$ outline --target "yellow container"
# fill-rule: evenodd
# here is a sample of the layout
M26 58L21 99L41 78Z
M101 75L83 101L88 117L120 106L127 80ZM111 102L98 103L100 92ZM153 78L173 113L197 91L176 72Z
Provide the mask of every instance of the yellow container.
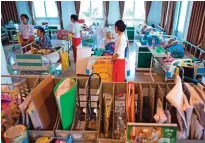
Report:
M68 36L71 41L72 39L72 34L70 33L69 32Z
M103 82L111 82L112 80L112 69L113 65L112 61L112 57L105 56L101 56L93 65L93 71L94 73L98 73L100 75ZM97 79L97 76L96 77Z
M64 51L60 53L61 60L62 66L62 72L65 72L69 67L69 57L68 52L64 52Z

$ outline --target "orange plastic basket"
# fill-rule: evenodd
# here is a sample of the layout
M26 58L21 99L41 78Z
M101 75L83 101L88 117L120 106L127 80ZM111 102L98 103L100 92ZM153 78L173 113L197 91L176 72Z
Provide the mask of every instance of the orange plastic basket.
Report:
M113 65L112 61L112 57L105 56L101 56L93 65L93 71L94 73L98 73L100 75L103 82L111 82L112 80L112 69Z

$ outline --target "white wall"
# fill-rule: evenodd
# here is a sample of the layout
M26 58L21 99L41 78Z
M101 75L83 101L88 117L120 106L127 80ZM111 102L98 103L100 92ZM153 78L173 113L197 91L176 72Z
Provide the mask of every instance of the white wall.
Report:
M150 24L148 25L153 24L158 25L160 23L161 17L162 2L163 1L152 1L152 6L151 4L150 11L148 17L147 24Z

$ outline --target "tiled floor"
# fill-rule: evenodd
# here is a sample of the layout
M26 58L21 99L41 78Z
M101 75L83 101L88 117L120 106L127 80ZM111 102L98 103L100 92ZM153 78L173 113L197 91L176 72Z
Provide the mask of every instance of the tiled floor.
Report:
M146 75L144 75L144 72L136 72L135 67L136 57L137 59L136 52L137 47L133 42L131 43L130 44L129 59L128 61L131 73L131 75L127 77L127 81L145 82L151 82L151 80L150 76ZM75 62L74 64L73 59L72 52L70 53L71 61L71 67L60 76L78 77L85 77L87 76L83 76L77 75L75 73ZM154 76L156 82L163 82L164 80L164 73L161 68L158 64L155 64L154 72L158 73L158 75ZM16 50L14 53L12 50L13 45L6 45L8 46L3 46L7 58L11 55L15 54L20 53L20 50ZM18 45L15 46L18 47Z

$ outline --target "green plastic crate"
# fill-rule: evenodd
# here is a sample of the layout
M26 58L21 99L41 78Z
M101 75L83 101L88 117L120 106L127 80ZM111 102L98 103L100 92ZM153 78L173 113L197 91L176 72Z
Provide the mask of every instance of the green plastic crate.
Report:
M150 68L152 54L150 53L148 48L142 47L140 49L139 47L138 61L138 67L136 68Z
M128 27L126 28L127 32L128 40L134 40L134 29L136 28L132 27Z

